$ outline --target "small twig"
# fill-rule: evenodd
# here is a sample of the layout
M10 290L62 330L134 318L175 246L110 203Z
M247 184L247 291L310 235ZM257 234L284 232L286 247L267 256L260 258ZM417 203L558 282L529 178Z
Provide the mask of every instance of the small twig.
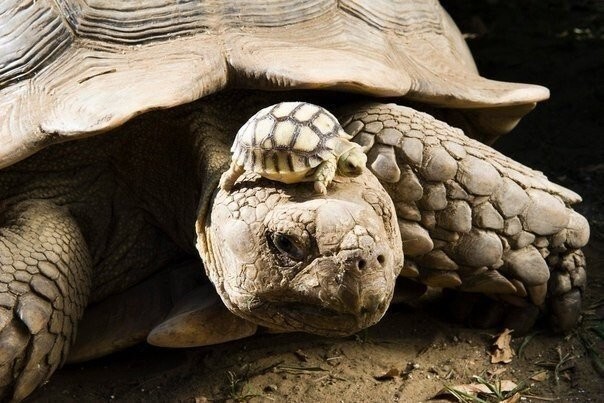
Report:
M329 372L328 370L321 367L304 367L288 366L284 366L280 365L275 367L274 367L273 371L277 373L282 373L282 372L294 374L305 374L319 372Z
M525 397L538 400L547 401L558 401L559 399L560 398L551 397L539 396L530 394L526 394Z

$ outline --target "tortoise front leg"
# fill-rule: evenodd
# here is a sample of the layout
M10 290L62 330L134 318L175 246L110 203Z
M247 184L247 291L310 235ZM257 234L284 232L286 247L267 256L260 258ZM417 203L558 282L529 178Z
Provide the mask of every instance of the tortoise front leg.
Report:
M587 220L569 207L582 199L575 193L548 181L544 175L507 158L493 149L465 136L462 131L421 112L393 104L368 104L343 114L342 125L368 153L368 168L380 179L394 201L403 240L405 266L402 275L415 278L427 285L483 294L516 307L508 317L508 323L524 330L535 321L540 311L550 313L556 327L567 330L577 322L581 309L581 298L585 283L585 260L580 249L588 242L589 228Z
M76 222L66 209L44 200L31 200L12 205L0 213L0 401L7 399L22 400L49 377L66 359L69 348L75 337L77 324L87 302L90 286L91 263L87 246Z
M219 187L226 191L230 191L237 180L245 171L243 166L239 165L234 161L232 161L230 166L228 170L222 174L219 183Z
M334 177L337 168L336 164L333 160L329 159L322 162L316 167L312 175L311 179L314 183L314 189L318 194L326 195L327 191L327 187L332 181Z

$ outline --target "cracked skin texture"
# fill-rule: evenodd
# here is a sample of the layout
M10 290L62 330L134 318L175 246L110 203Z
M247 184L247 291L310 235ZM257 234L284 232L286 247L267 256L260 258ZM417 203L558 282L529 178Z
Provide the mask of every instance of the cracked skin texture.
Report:
M337 178L326 197L314 195L310 185L284 186L249 175L242 178L230 194L215 191L221 173L229 166L231 138L245 120L263 106L285 99L283 95L252 94L248 96L218 94L189 106L147 114L106 135L53 146L0 172L0 353L0 395L22 400L66 359L84 305L107 300L152 275L193 256L202 257L207 273L227 307L242 317L270 327L309 331L325 334L349 334L378 320L388 305L398 270L403 263L401 245L409 252L402 274L429 285L484 293L512 305L509 315L524 318L530 327L539 312L549 312L562 327L572 326L580 311L581 294L585 284L585 262L580 250L590 234L585 220L569 208L578 198L529 169L508 161L499 154L425 114L394 105L364 104L341 107L347 129L357 128L355 140L367 150L370 171L355 179ZM511 178L524 185L516 193L528 206L523 212L512 211L496 191ZM489 254L468 252L474 241L487 243ZM520 269L527 260L540 269L533 272ZM492 161L505 161L507 170L497 171ZM387 193L371 172L378 175ZM455 137L457 146L445 141ZM403 243L398 230L404 230Z
M339 178L326 197L317 195L311 186L302 186L293 194L290 186L271 183L248 174L234 189L232 193L218 192L208 222L200 222L199 226L206 226L205 235L199 238L201 251L210 277L230 310L251 321L268 327L286 330L298 330L327 335L347 335L374 324L382 316L390 302L396 278L402 267L402 254L400 236L392 204L384 190L372 175L366 174L358 178ZM285 249L294 251L288 254L278 252Z

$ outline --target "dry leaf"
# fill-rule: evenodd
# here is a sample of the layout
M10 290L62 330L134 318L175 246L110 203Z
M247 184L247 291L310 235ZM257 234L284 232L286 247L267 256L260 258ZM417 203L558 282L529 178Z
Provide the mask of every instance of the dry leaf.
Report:
M399 370L395 368L392 368L384 374L378 376L374 376L374 380L375 379L379 381L384 381L393 379L396 377L400 376L400 370Z
M520 393L515 393L514 395L506 399L501 401L501 403L516 403L520 401L521 400L521 396Z
M496 383L497 387L499 387L501 392L509 392L515 389L518 385L514 382L510 380L501 380L501 381Z
M479 393L483 393L487 394L492 393L488 386L484 384L480 383L472 383L470 384L458 385L451 387L451 389L467 394L474 396L478 395Z
M513 330L505 329L502 333L498 335L495 341L491 350L491 363L510 363L514 355L514 352L510 346L511 338L511 334Z
M460 392L466 394L473 396L476 396L480 394L493 394L490 388L486 385L482 383L469 383L471 384L455 385L448 388L443 389L436 394L433 398L436 398L445 395L452 395L449 389ZM496 386L499 387L501 392L509 392L515 389L518 385L514 382L509 380L501 380L503 381L497 382ZM511 400L507 403L514 403L514 400Z
M531 376L530 379L538 382L542 382L548 379L548 375L547 371L541 371Z

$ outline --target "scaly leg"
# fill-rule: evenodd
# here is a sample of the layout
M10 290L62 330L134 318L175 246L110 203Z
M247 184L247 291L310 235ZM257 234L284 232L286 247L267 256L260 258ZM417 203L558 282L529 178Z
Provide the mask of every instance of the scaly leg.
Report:
M0 213L0 400L11 399L18 401L23 399L42 383L65 361L69 348L75 337L77 324L86 305L90 286L90 273L91 269L89 252L78 226L67 210L43 199L16 203Z
M244 168L233 161L230 166L228 170L222 174L221 179L220 177L219 187L226 191L231 191L232 187L236 181L244 172Z
M314 182L314 188L316 192L325 195L327 192L327 188L333 179L337 168L336 164L330 160L326 160L319 164L316 168L313 174L312 179Z
M513 318L508 315L507 321L519 329L531 326L540 312L548 312L557 328L567 330L577 322L581 308L581 298L585 283L585 261L580 250L589 240L589 226L586 219L569 207L582 199L571 191L548 181L542 173L534 171L508 158L491 148L467 137L461 131L416 110L392 104L368 104L351 108L342 114L343 126L368 153L368 166L382 182L394 201L403 240L405 266L402 275L415 278L426 285L454 289L467 293L480 293L515 307Z

